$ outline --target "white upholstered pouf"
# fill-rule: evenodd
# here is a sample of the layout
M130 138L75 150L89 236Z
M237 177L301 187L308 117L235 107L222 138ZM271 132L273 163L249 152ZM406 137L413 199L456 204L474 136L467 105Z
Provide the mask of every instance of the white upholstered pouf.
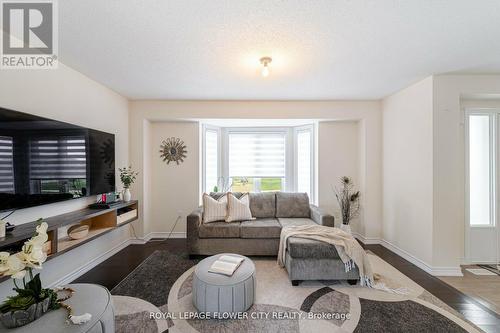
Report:
M255 265L249 258L234 254L219 254L204 259L196 266L193 277L193 304L200 312L215 313L234 313L243 312L249 309L253 304L255 292ZM230 255L242 257L245 259L231 277L220 274L207 272L211 265L222 255Z

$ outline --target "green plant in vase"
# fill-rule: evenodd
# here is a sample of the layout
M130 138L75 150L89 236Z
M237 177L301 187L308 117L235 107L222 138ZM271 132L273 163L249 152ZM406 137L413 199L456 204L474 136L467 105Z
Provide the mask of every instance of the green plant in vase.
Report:
M120 179L123 185L124 190L123 193L123 200L127 202L131 200L130 186L135 182L136 178L139 173L134 171L131 166L123 168L119 168L120 175Z

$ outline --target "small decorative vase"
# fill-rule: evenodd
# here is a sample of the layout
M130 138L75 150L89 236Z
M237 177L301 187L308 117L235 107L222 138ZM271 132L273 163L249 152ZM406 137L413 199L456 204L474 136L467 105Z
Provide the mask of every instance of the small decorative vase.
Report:
M342 222L341 227L340 229L347 233L352 234L351 228L349 224L343 224Z
M131 200L131 193L129 188L125 188L127 189L124 189L123 194L123 201L128 202Z
M23 326L32 322L39 318L48 311L50 303L50 298L48 297L41 302L31 305L28 309L24 310L20 310L4 313L0 315L0 320L5 327L10 328L14 328Z

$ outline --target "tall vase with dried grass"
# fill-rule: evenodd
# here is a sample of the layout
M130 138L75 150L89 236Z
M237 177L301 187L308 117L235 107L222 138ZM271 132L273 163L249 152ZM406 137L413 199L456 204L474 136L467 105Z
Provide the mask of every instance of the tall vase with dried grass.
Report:
M336 187L333 189L339 205L342 219L341 229L351 234L350 224L353 218L357 217L359 215L360 207L360 191L356 191L354 188L354 184L350 178L345 176L340 179L340 187Z

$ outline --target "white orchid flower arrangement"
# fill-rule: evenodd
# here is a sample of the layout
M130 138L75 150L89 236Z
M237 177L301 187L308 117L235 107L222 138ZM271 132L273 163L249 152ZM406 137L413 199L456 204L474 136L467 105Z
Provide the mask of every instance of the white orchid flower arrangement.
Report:
M5 252L0 252L0 275L5 276L10 276L13 280L17 294L8 298L0 307L0 312L5 313L10 311L25 310L34 304L42 301L49 297L51 298L50 305L50 309L56 309L60 307L57 301L57 294L51 289L43 289L41 283L39 274L33 275L33 269L42 269L42 264L47 260L47 254L44 250L44 245L48 240L47 230L49 225L41 219L39 219L35 235L24 243L20 252L12 254ZM16 281L22 279L22 287ZM29 281L26 281L26 276L29 276Z
M71 297L74 291L72 288L56 288L55 290L48 288L42 288L42 286L39 273L33 276L33 269L42 269L42 265L47 259L47 254L44 249L44 245L48 240L48 224L39 218L35 235L25 242L20 252L13 254L6 252L0 252L0 276L10 276L13 280L17 294L8 298L0 307L0 313L13 312L19 310L25 310L34 304L39 303L50 298L48 310L54 310L63 307L68 311L68 321L74 324L82 324L91 320L92 316L87 313L78 316L73 314L72 308L63 302ZM58 299L58 293L63 291L69 292L69 297ZM17 280L22 279L23 284L21 288L17 282ZM30 280L26 282L27 274Z
M42 264L47 260L47 254L43 248L44 244L48 241L48 237L47 232L48 226L46 222L41 222L36 228L36 232L35 236L26 241L23 246L21 251L12 255L7 252L0 252L0 274L11 276L14 280L19 279L25 279L26 274L29 273L31 279L33 278L32 273L32 269L42 269Z

